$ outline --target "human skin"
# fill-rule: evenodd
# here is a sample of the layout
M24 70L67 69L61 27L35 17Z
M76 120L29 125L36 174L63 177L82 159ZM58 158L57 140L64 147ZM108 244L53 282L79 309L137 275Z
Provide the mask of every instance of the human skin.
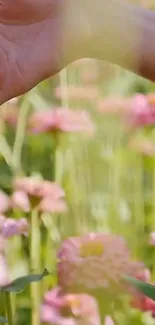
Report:
M155 44L154 40L155 32L155 14L147 9L142 9L125 3L125 0L111 0L110 3L105 0L16 0L0 0L0 104L31 89L41 81L55 74L70 63L81 58L89 57L108 61L135 72L151 80L155 80L155 65L154 61L155 53Z

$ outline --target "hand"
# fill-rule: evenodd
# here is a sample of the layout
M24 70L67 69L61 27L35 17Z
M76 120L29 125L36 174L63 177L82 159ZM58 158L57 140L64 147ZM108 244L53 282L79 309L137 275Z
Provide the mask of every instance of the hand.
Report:
M78 51L79 47L78 39L77 35L73 35L73 31L72 24L75 24L75 20L74 14L70 15L70 7L65 7L75 1L64 0L66 1L58 0L0 0L0 104L1 104L9 99L22 94L33 88L37 84L46 78L53 75L71 61L79 57ZM72 54L71 48L73 48L75 52ZM76 38L76 45L74 43Z

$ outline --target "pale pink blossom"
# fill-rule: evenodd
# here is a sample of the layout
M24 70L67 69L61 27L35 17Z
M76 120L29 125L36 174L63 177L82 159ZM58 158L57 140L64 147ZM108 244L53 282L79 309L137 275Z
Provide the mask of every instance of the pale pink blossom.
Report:
M81 294L63 295L60 288L56 288L46 293L43 304L41 310L41 321L50 323L56 325L100 325L99 310L95 299L87 294Z
M13 210L14 209L18 209L27 213L30 211L30 203L27 193L26 193L23 191L15 191L12 195L11 200Z
M62 108L58 108L42 112L37 112L32 115L30 121L31 128L33 131L38 133L43 132L61 131L62 132L79 132L91 134L94 133L95 129L94 123L91 120L89 114L85 111L78 110L74 111L68 109Z
M22 235L26 236L28 235L29 225L27 219L23 218L17 220L15 219L9 218L5 218L5 219L1 225L0 233L2 237L7 238L9 238L15 235Z
M56 98L61 99L64 93L66 94L69 99L69 100L80 101L89 101L96 100L99 94L99 91L97 87L93 86L82 87L78 86L71 86L67 87L63 86L65 87L57 87L55 91L55 94Z
M44 181L43 180L42 185L40 189L40 196L44 198L45 197L49 197L49 196L55 200L60 199L65 197L65 193L64 191L57 183L48 181Z
M120 291L124 290L123 282L122 280L125 275L133 276L143 268L142 264L134 261L131 258L130 252L124 239L118 235L99 233L92 233L79 237L75 237L65 240L60 247L58 254L58 282L65 292L85 292L94 294L99 290L106 292L114 297Z
M145 282L149 282L150 280L151 275L150 274L150 270L147 268L145 268L139 272L134 276L141 281Z
M136 295L138 296L134 295L130 302L130 306L133 308L137 309L143 312L150 312L155 319L155 301L142 294Z
M132 99L130 103L130 110L127 115L126 117L129 124L134 127L143 127L153 125L155 124L155 105L152 105L151 101L149 101L149 97L146 96L141 94L136 94Z
M51 196L53 199L57 199L62 198L65 196L64 190L57 184L54 182L52 182L35 178L36 177L24 177L22 178L17 178L14 183L14 186L15 190L24 192L25 193L29 196L32 197L40 198L40 199L47 196Z
M43 198L40 203L39 206L39 211L43 212L52 213L63 213L67 211L67 205L65 201L66 200L60 199L53 199L53 197L48 196L44 198Z
M26 218L20 218L18 221L17 219L18 223L19 234L26 236L28 236L29 228L29 224Z
M0 191L0 213L3 213L8 211L10 207L10 200L7 194L1 190Z
M133 290L132 295L132 297L129 303L129 305L133 308L138 309L143 312L150 312L153 318L154 317L155 319L155 301L150 298L146 296L141 292L136 290ZM135 276L138 280L148 283L150 283L150 273L149 269L144 269L144 272L141 272L141 275L140 273Z

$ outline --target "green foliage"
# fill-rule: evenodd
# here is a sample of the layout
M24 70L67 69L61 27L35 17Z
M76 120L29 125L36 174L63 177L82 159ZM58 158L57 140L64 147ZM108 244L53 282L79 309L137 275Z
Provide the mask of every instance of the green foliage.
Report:
M43 273L39 274L33 274L26 276L20 277L11 282L10 284L5 286L1 287L1 290L5 292L19 292L23 291L26 286L34 282L36 282L41 281L44 277L49 275L49 272L45 269Z

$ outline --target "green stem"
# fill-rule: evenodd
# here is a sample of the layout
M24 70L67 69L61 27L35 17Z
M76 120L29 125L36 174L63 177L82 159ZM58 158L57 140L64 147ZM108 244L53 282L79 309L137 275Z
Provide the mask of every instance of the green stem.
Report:
M29 102L27 96L24 96L24 98L21 106L18 120L17 127L16 135L13 150L12 163L12 167L15 173L19 173L21 170L21 158L22 150L24 142L26 125L27 121L27 117L29 108Z
M68 80L68 68L66 68L60 72L60 85L62 89L62 93L61 100L62 107L68 108L69 104L68 96L65 90L67 90Z
M12 152L10 147L4 135L0 134L0 152L3 157L5 161L8 165L9 166L11 166L12 162Z
M152 231L154 231L155 229L155 223L154 219L155 213L155 199L154 201L155 195L155 159L154 157L153 164L153 173L152 182L153 180L152 189L152 217L153 215L152 222ZM152 271L152 278L154 282L155 279L155 266L153 262ZM153 261L155 257L155 252L154 250L153 257Z
M31 244L30 251L30 257L31 271L32 273L36 273L40 271L41 267L41 249L40 228L40 222L37 210L33 209L31 217L31 241L30 246ZM31 293L32 313L32 325L39 325L40 323L40 314L41 294L41 285L40 281L35 283L31 283Z
M11 302L11 296L10 292L6 292L4 293L5 297L5 300L6 312L8 323L8 325L13 325L13 314Z
M143 182L143 163L142 156L140 155L135 155L135 162L134 160L135 166L135 171L133 189L133 211L134 217L132 231L134 238L133 242L134 248L134 252L136 252L136 255L140 256L144 243L143 241L145 237L144 228L145 230L144 223L145 216L144 211L144 203ZM139 241L139 238L141 238L141 241Z
M5 307L5 300L4 293L1 289L0 291L0 316L5 316L6 312Z

